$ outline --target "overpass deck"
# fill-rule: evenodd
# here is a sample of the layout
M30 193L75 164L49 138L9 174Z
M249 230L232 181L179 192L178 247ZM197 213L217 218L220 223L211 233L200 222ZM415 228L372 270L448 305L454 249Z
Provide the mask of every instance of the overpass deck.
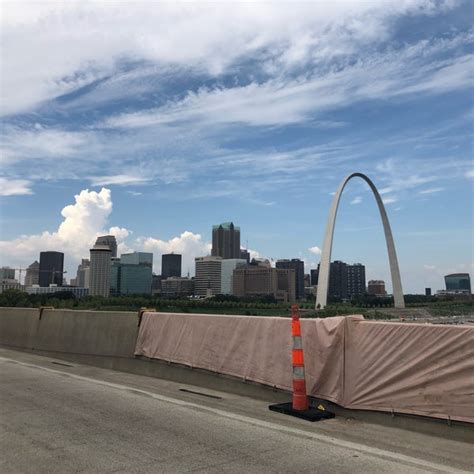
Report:
M0 348L1 392L1 472L190 472L423 472L472 471L474 457L469 440L458 441L342 417L314 424L270 412L265 401L205 389L153 378L113 371Z

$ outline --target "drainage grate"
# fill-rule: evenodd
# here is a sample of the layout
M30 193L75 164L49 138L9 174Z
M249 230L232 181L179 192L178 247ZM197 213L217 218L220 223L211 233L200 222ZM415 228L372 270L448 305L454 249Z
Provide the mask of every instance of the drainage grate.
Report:
M66 363L56 362L54 361L50 363L54 364L67 367L74 367L73 365L65 364Z
M209 398L221 400L223 398L218 396L217 396L200 392L186 389L180 388L179 391L180 391L197 395L204 396Z

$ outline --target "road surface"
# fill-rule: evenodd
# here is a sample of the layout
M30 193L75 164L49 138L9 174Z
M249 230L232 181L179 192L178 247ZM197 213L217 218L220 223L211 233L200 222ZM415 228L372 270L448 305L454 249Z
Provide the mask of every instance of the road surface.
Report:
M311 423L269 411L265 402L176 383L77 364L20 352L0 349L1 391L1 472L8 473L122 472L126 473L187 472L299 472L375 473L390 472L469 472L474 465L471 446L466 442L448 440L409 431L340 418L317 423ZM184 392L182 388L200 393ZM211 395L220 398L211 398L201 394Z

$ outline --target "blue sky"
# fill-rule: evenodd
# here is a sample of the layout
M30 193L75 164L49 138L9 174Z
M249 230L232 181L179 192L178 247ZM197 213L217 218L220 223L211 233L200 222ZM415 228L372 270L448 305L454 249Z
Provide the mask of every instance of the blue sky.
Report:
M95 236L111 229L118 237L121 250L153 250L157 272L161 253L173 251L184 253L184 271L194 272L193 257L208 253L212 224L231 220L241 226L242 242L258 255L273 258L303 257L309 270L317 264L332 193L345 175L358 170L369 175L383 194L395 238L405 292L423 292L425 286L442 289L444 273L473 270L473 94L473 5L470 1L391 0L296 3L140 3L88 2L4 4L2 22L2 116L0 188L1 265L28 266L44 250L64 250L67 270L72 277L80 257L86 257ZM353 180L345 190L338 215L332 258L367 264L367 278L390 281L383 232L374 199L364 183Z

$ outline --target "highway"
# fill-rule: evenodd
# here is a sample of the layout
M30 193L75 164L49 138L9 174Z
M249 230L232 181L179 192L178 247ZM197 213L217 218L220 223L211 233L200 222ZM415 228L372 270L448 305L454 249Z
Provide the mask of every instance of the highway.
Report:
M469 443L339 417L319 423L311 423L269 411L265 401L258 400L152 378L112 371L0 348L1 392L1 473L123 472L128 473L185 472L299 472L375 473L390 472L470 472L474 465L474 457Z

